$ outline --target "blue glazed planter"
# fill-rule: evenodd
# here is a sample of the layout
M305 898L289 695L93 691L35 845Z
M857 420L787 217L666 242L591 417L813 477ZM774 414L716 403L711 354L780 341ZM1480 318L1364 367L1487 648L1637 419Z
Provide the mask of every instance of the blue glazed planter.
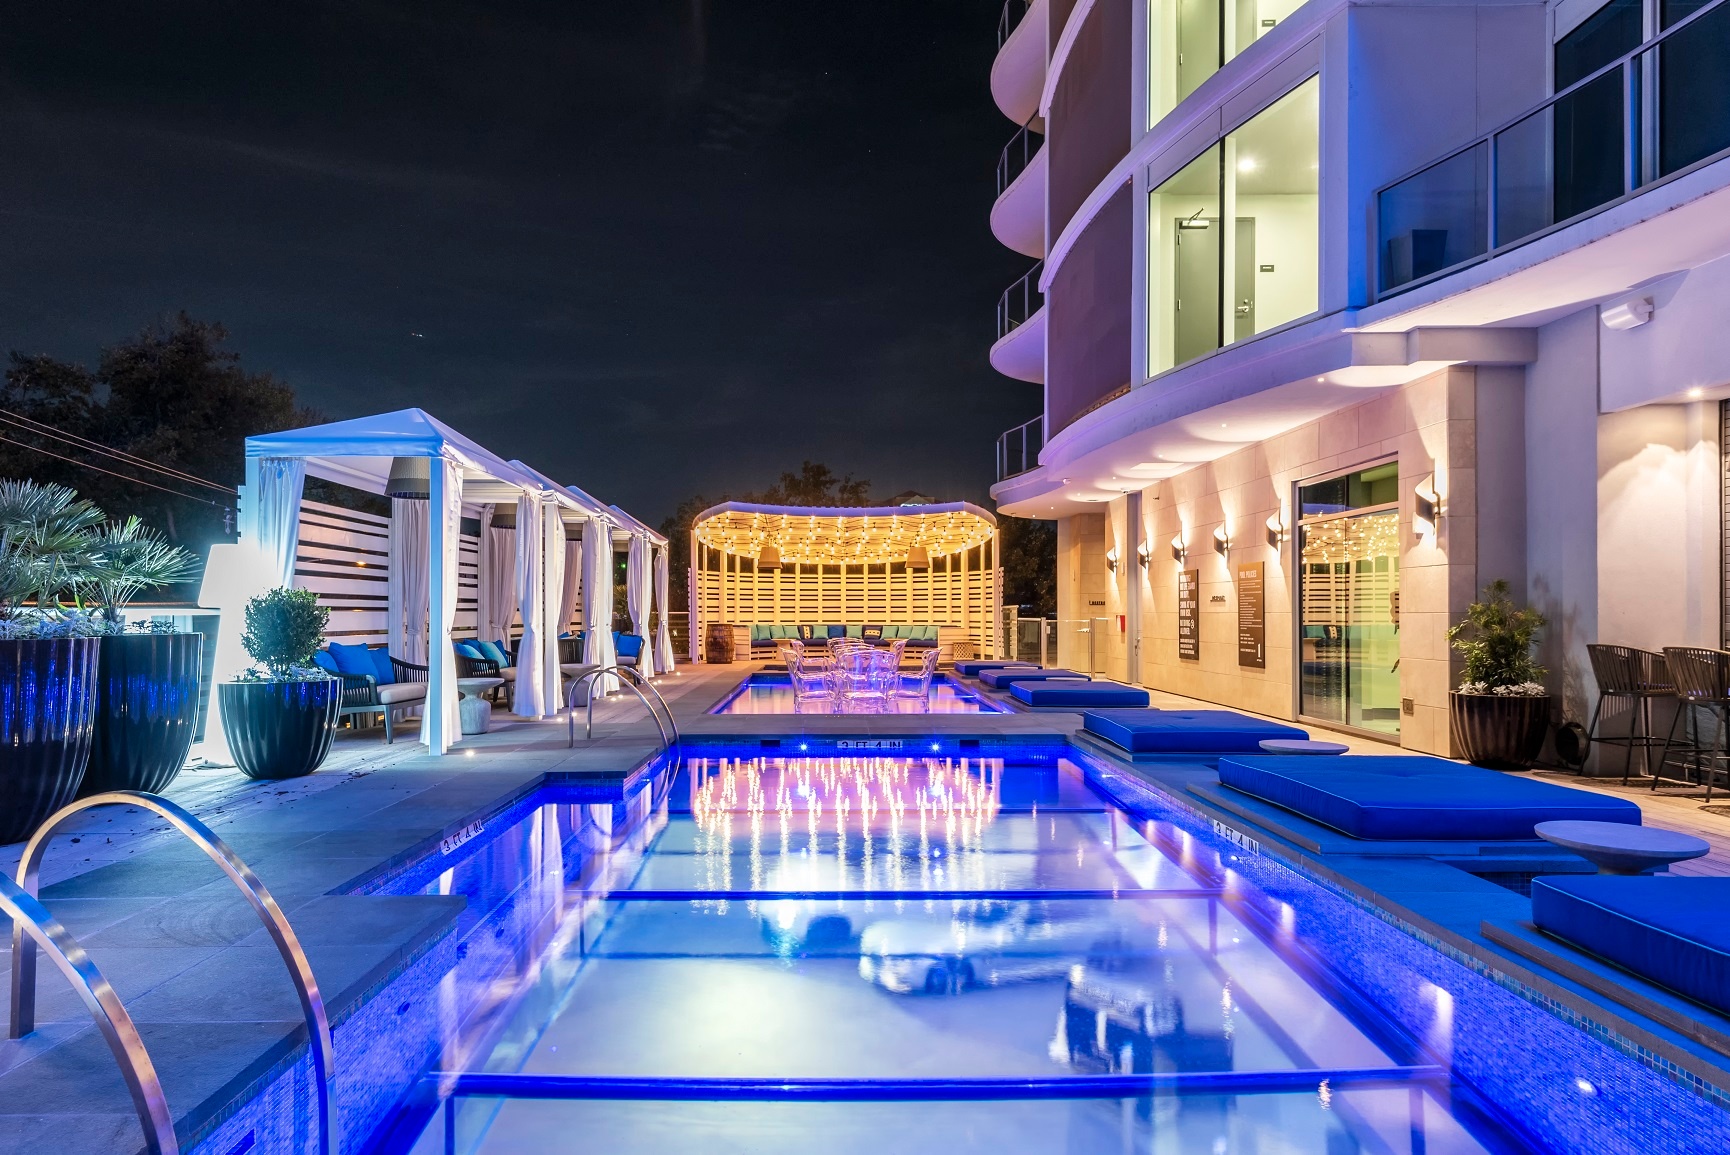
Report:
M273 780L303 776L315 770L327 757L339 720L342 682L334 678L320 681L233 682L220 685L222 725L237 767L250 778Z
M90 760L79 794L83 796L110 790L159 792L170 784L183 767L197 728L203 638L196 633L115 635L101 639L95 731Z
M0 843L20 842L29 836L46 818L73 799L85 773L92 746L97 690L99 639L92 637L0 641Z

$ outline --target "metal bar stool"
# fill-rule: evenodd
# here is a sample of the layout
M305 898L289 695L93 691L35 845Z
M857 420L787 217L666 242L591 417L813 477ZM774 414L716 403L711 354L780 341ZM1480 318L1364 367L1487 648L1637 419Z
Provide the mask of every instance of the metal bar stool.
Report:
M1655 733L1652 724L1653 699L1674 697L1676 693L1664 655L1631 647L1593 644L1587 647L1599 695L1588 731L1588 749L1593 742L1605 745L1623 745L1625 749L1623 784L1627 784L1631 771L1632 750L1637 746L1642 748L1642 774L1651 774L1649 750L1665 744ZM1626 735L1606 737L1597 734L1608 701L1612 712L1631 711Z
M1665 647L1664 655L1679 703L1677 714L1670 727L1653 781L1653 791L1663 776L1675 738L1676 727L1686 715L1691 727L1694 722L1694 710L1706 709L1712 717L1715 729L1710 739L1702 745L1696 728L1691 739L1685 737L1684 749L1696 766L1696 786L1704 776L1708 803L1721 762L1730 757L1725 747L1726 726L1730 724L1730 652L1706 648Z

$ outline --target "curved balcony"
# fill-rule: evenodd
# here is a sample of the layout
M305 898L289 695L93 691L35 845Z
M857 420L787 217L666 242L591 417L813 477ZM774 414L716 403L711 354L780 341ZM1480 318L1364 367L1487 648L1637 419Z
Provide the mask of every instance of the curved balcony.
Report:
M997 371L1019 380L1043 384L1046 319L1045 304L1039 284L1044 262L1036 262L1031 270L1002 293L997 308L997 338L990 351L989 361Z
M1047 59L1046 28L1047 0L1006 0L999 21L999 49L991 71L990 85L994 99L1001 111L1018 125L1025 125L1038 113L1040 96L1044 86Z
M997 445L997 480L1002 481L1038 467L1038 454L1043 445L1043 416L1035 418L1000 435Z
M1048 159L1043 136L1024 126L1005 147L1000 156L997 169L997 197L991 212L991 227L994 235L1007 247L1028 256L1043 257L1045 244L1045 211Z

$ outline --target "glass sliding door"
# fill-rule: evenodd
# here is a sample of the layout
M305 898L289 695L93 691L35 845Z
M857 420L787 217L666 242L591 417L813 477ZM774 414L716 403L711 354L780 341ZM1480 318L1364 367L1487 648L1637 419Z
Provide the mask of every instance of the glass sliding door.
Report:
M1399 534L1397 463L1389 463L1299 488L1299 645L1300 715L1319 721L1397 738L1400 726L1399 651Z

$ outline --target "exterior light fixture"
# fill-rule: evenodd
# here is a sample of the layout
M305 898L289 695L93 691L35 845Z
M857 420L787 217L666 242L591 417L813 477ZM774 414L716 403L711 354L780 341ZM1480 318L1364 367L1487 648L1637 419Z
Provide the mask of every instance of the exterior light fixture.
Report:
M515 503L499 503L493 505L492 528L499 529L516 529L518 524L518 511Z
M430 457L393 457L386 485L386 495L393 498L416 500L427 500L430 496Z
M931 567L927 547L915 545L909 548L907 559L907 567L912 570L927 570Z
M1151 548L1150 543L1144 540L1137 548L1137 556L1139 564L1143 569L1149 566L1151 555Z
M1269 516L1266 522L1266 533L1268 545L1277 550L1290 534L1284 519L1284 513L1283 509Z
M1186 558L1187 550L1183 535L1180 533L1171 539L1171 547L1173 559L1181 564Z
M1442 499L1435 487L1433 474L1424 477L1414 489L1414 532L1420 537L1431 536L1436 533L1440 519L1444 512Z
M763 545L758 555L757 564L757 570L779 570L782 564L779 549L774 545Z
M1119 558L1118 552L1115 546L1107 550L1105 555L1105 559L1108 569L1114 572L1116 571Z
M1601 309L1601 320L1605 326L1613 330L1628 330L1643 325L1651 319L1654 309L1652 298L1642 297L1620 303L1614 306Z
M1214 529L1212 536L1214 550L1223 557L1227 556L1231 543L1227 528L1222 524Z

